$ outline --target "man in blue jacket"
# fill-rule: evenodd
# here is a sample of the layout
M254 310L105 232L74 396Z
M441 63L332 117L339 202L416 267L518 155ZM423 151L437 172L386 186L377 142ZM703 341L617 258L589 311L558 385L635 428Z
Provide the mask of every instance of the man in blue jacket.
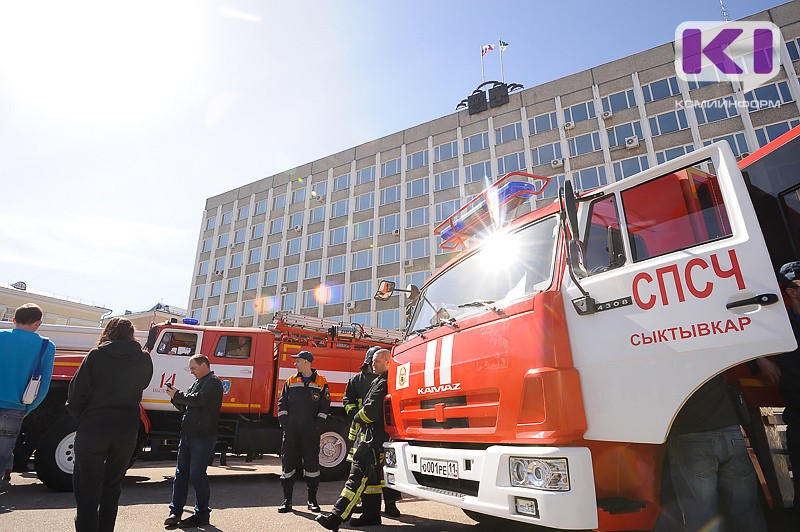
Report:
M41 337L36 332L42 322L43 313L40 307L31 302L16 309L14 318L15 328L7 330L0 331L0 365L3 369L0 373L0 465L8 464L21 428L24 417L39 405L47 394L51 380L55 350L55 345L49 339ZM41 380L38 394L31 404L22 403L22 397L37 367L41 368ZM0 489L6 481L0 479Z

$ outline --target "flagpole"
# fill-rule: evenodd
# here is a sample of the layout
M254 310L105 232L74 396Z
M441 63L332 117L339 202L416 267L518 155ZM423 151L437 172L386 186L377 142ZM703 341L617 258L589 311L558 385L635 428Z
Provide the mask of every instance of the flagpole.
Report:
M501 75L501 80L504 84L503 58L502 60L503 55L503 51L502 40L499 40L498 46L499 46L500 63Z
M485 82L485 74L483 56L485 55L484 53L483 46L480 47L481 55L481 62L482 78L482 82Z

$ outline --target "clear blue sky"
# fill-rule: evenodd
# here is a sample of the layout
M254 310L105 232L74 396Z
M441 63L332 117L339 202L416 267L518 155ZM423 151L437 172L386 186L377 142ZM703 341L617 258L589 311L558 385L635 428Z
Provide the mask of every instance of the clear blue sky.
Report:
M614 1L605 2L512 0L500 2L440 0L263 2L254 0L113 2L5 0L0 5L0 283L26 282L31 290L79 299L118 311L146 309L159 302L186 307L206 198L270 175L447 114L481 82L479 46L502 39L510 44L504 55L505 80L530 87L674 40L675 27L685 20L721 20L719 0L675 0L668 2ZM776 2L761 0L725 0L732 20L775 6ZM499 78L498 50L485 56L487 80Z

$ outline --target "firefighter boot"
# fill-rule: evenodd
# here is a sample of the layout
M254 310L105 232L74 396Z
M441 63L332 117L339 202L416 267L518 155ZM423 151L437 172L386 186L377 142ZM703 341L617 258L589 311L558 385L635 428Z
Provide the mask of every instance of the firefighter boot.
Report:
M321 509L317 502L317 487L313 488L308 488L308 497L307 506L308 510L313 511L311 512L317 513L321 512Z
M333 513L322 513L316 516L315 520L323 527L334 532L338 532L340 526L342 522L341 518L337 514Z
M278 513L287 513L292 511L292 496L293 488L290 486L283 486L284 499L282 505L278 509Z
M362 496L363 512L361 516L350 520L350 525L356 527L381 525L381 519L380 512L381 494L364 494Z
M385 500L385 508L384 513L389 516L394 518L398 517L402 515L396 504L396 501L390 500Z

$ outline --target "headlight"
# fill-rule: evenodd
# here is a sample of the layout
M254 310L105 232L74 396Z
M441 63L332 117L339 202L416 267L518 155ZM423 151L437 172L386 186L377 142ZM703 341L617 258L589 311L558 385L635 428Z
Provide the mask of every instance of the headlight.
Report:
M384 448L384 461L386 466L393 468L397 467L397 463L395 451L393 448Z
M567 463L567 459L551 459L533 458L511 457L509 462L511 485L551 491L566 491L570 489Z

